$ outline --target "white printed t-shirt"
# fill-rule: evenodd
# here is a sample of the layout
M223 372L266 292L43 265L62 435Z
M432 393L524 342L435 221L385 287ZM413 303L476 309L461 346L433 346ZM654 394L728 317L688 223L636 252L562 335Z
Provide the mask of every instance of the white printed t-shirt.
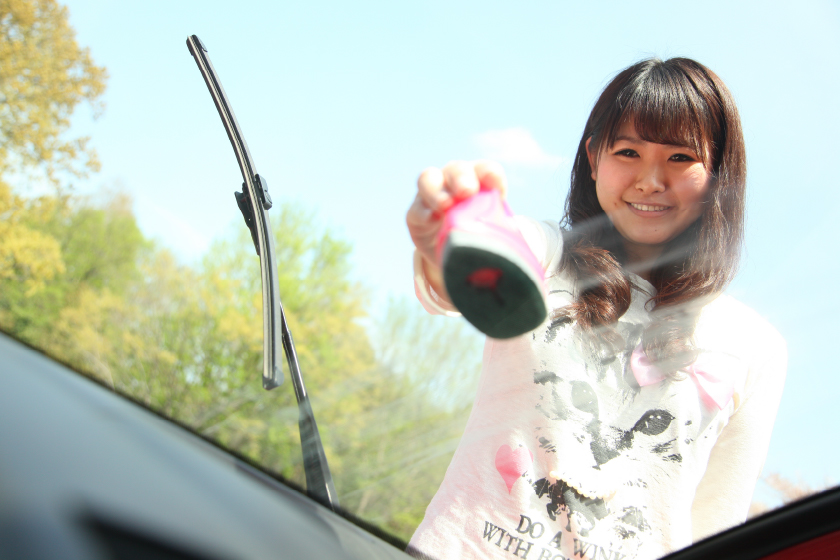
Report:
M766 453L786 373L786 344L776 330L750 309L728 296L720 296L703 308L695 334L695 345L702 351L693 369L680 380L637 379L627 353L602 358L579 337L573 323L548 320L531 333L507 340L487 339L478 391L465 431L442 483L409 545L412 555L442 560L523 558L531 560L656 558L744 521ZM562 240L557 224L517 218L522 233L548 272L558 270ZM615 327L631 348L635 348L650 317L644 306L654 288L640 277L630 275L634 285L631 306ZM574 281L563 273L547 276L549 309L562 308L574 300ZM430 312L455 315L430 289L415 254L415 280L418 297Z

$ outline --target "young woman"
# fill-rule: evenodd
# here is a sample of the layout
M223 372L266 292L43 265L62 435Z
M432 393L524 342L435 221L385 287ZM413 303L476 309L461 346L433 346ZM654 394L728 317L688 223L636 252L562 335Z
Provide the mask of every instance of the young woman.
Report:
M438 559L495 558L655 558L743 521L767 450L786 370L785 344L778 333L753 311L722 293L737 269L743 235L745 175L745 152L738 113L729 91L715 74L694 60L644 60L619 73L596 102L579 143L563 224L515 218L520 232L545 269L549 318L531 333L505 340L487 339L479 389L467 427L443 482L410 544L411 554ZM502 168L489 162L454 162L441 169L426 169L418 181L418 194L406 218L415 246L415 281L419 300L433 313L457 314L444 289L435 243L444 213L456 202L473 196L480 188L506 190Z

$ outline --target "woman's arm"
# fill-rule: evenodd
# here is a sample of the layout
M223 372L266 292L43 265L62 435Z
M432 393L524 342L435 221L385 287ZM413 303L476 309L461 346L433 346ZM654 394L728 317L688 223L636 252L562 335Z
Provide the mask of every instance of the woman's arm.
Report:
M719 437L711 452L707 469L697 489L692 509L693 537L696 541L741 523L746 520L756 482L761 472L768 448L774 422L781 397L787 366L787 354L785 341L772 327L766 325L758 360L749 373L742 400Z

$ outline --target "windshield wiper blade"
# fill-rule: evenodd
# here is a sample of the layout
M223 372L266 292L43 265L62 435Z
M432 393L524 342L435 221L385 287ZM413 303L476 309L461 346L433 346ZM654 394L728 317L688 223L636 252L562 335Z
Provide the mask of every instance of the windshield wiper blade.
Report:
M284 349L299 410L299 425L308 496L336 511L339 507L337 496L311 405L302 378L293 341L279 297L273 236L267 211L273 206L265 178L257 174L245 140L223 88L208 57L206 48L196 34L187 38L187 45L196 62L213 99L235 153L243 178L243 192L235 192L236 202L250 231L261 266L264 337L263 388L270 390L282 384L283 378L279 352L280 345Z
M276 310L280 309L276 266L274 260L274 243L267 211L273 204L267 192L264 179L257 174L248 148L223 88L207 55L206 48L195 34L187 39L188 48L195 60L209 90L231 143L243 177L243 193L235 193L237 203L250 230L261 265L262 283L264 364L263 369L263 388L270 390L282 384L283 376L279 353L281 345Z

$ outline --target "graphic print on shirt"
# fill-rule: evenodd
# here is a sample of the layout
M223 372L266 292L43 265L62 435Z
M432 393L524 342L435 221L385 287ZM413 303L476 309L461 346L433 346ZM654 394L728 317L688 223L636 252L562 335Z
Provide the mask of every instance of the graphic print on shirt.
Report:
M652 524L648 521L647 500L635 498L663 479L679 475L684 451L703 431L712 417L697 408L681 406L685 391L679 391L681 381L666 381L642 390L630 371L629 356L641 339L643 326L621 322L615 327L627 346L624 351L612 356L604 356L595 345L582 342L569 322L560 320L548 326L542 333L542 343L562 346L578 355L562 361L566 364L580 364L577 371L552 372L551 365L533 372L533 382L539 387L539 401L534 405L544 420L534 427L534 445L512 448L506 445L497 451L497 469L500 456L509 457L504 465L510 468L502 476L509 492L517 479L527 483L537 508L520 513L520 527L537 527L551 539L548 543L534 543L570 558L589 558L599 554L606 558L632 556L652 535ZM528 536L513 528L508 538ZM539 457L530 461L531 452L525 447L533 447Z
M510 494L510 492L514 483L520 478L528 472L533 462L533 454L525 447L519 446L514 449L506 444L499 447L496 453L495 462L496 469L502 477Z

